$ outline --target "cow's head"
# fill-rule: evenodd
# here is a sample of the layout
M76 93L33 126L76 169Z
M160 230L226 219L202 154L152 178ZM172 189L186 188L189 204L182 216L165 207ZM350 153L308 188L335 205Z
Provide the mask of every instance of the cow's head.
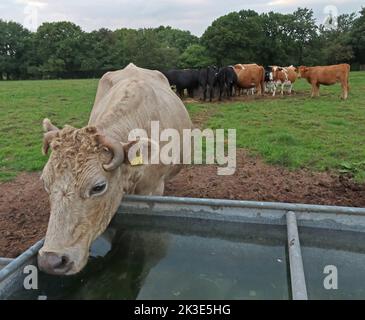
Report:
M49 195L51 209L49 223L43 248L39 251L38 260L39 267L44 271L51 274L66 275L74 274L80 271L87 263L91 243L105 230L117 209L122 198L124 183L120 178L122 173L121 164L128 161L126 155L132 143L128 144L122 144L105 135L95 127L88 126L79 130L66 125L61 131L45 118L43 125L46 132L44 136L43 149L45 154L51 146L52 153L43 171L41 179L43 180L45 189Z
M295 72L296 73L298 73L298 68L292 65L291 65L285 69L290 70L291 70Z
M263 69L265 69L265 80L266 82L270 82L274 80L273 71L273 67L269 66L267 66Z
M297 69L298 73L298 77L300 78L305 77L307 73L309 70L309 68L305 66L299 66Z

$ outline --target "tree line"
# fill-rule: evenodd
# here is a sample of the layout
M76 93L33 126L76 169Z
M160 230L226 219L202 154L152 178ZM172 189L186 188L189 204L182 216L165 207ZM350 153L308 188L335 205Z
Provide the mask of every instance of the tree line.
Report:
M328 25L317 25L312 9L299 8L292 13L286 14L272 12L259 14L252 10L244 10L227 14L213 21L200 38L187 31L161 26L157 28L133 29L124 28L113 31L103 28L97 31L85 32L76 24L69 22L60 22L44 23L33 33L16 22L0 20L0 79L38 79L99 77L107 71L121 69L131 62L141 67L162 70L174 68L199 68L214 64L220 66L238 63L258 63L264 65L320 65L346 62L351 64L354 71L365 65L365 7L358 13L339 15L336 26L329 17Z

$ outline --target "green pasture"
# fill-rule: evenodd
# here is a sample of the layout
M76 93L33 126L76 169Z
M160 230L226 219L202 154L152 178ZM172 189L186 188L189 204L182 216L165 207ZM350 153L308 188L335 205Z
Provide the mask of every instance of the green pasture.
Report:
M239 148L245 148L254 154L262 157L266 162L287 167L291 169L306 168L317 171L330 170L336 172L352 172L358 181L365 182L365 72L352 72L350 81L351 89L348 101L340 101L340 85L321 88L321 97L313 99L309 97L310 87L304 80L299 80L295 86L296 92L293 96L256 98L250 97L242 101L235 101L220 103L188 103L187 107L193 119L206 114L203 126L211 128L237 128L237 143ZM48 81L28 81L0 82L0 181L12 179L20 172L41 170L47 159L41 154L42 130L41 124L44 117L48 117L59 126L69 124L78 127L86 125L93 102L98 82L97 80L52 80Z

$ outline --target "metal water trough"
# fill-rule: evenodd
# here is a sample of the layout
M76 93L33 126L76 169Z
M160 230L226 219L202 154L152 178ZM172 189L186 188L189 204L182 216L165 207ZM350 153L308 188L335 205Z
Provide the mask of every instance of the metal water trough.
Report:
M228 200L181 198L174 197L126 196L118 210L116 218L132 216L136 218L145 216L154 217L168 217L182 219L182 225L185 220L187 227L193 222L208 220L241 223L251 223L265 225L278 225L287 227L287 245L289 260L292 298L296 300L304 300L308 298L298 231L298 227L318 228L341 231L351 231L365 233L365 209L361 208L312 205L263 202ZM15 259L0 258L0 299L4 299L23 286L23 268L27 265L36 263L36 256L43 243L43 239Z

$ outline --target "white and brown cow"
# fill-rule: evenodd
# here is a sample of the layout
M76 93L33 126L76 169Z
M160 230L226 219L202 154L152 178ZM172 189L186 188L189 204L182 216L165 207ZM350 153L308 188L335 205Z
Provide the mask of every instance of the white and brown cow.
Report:
M297 79L298 75L297 74L297 70L294 66L284 67L275 66L271 66L266 69L266 82L269 89L268 91L272 91L274 96L276 95L277 87L280 86L281 88L281 95L285 94L284 93L285 87L288 87L288 93L291 94L293 89L293 85Z
M128 156L128 150L135 142L127 143L130 131L139 128L151 134L151 121L159 121L160 129L173 128L182 135L183 129L190 129L192 124L185 106L170 88L169 82L161 72L139 68L130 63L125 69L105 74L100 81L88 125L80 129L69 126L59 129L46 118L43 123L45 132L43 149L46 154L50 147L52 152L42 174L44 186L49 195L51 211L44 246L39 252L38 261L40 269L52 274L67 275L78 273L87 263L90 245L107 227L125 194L163 195L165 182L180 170L181 165L147 164L137 166L131 165Z

